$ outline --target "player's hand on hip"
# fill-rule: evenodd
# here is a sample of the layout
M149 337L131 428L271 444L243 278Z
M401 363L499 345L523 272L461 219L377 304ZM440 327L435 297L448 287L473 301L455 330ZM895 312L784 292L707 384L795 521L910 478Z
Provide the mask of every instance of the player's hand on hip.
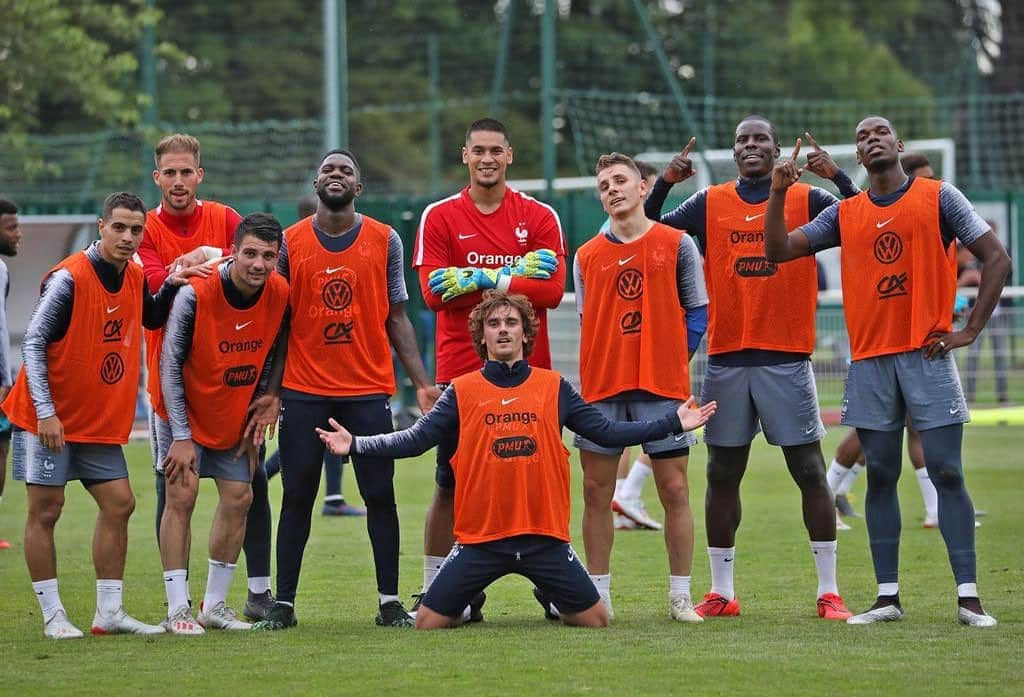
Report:
M352 435L339 423L334 418L329 418L329 423L333 430L327 430L317 427L315 430L321 440L332 454L339 455L349 455L353 439Z
M489 269L473 267L446 267L433 270L428 278L430 290L436 295L440 295L445 302L465 294L495 288L499 273L498 269Z
M824 179L831 179L839 172L839 168L833 160L828 152L822 149L813 137L809 132L805 132L804 136L813 149L807 155L807 160L806 169Z
M948 333L934 332L928 335L924 349L925 357L929 359L935 359L942 358L954 349L972 344L976 338L976 334L971 330L967 328L962 330Z
M797 166L797 158L799 154L802 142L800 138L797 137L795 147L789 160L777 161L772 172L771 190L777 192L785 191L801 177L803 169Z
M39 419L37 423L37 430L38 438L42 445L48 449L55 452L60 452L64 445L64 431L62 423L56 415L54 415L43 419Z
M705 425L717 409L717 401L712 401L702 406L697 407L695 397L691 396L687 401L678 407L677 412L680 423L684 431L690 431Z
M189 477L198 474L196 463L196 456L194 444L191 439L173 441L162 463L164 476L168 484L175 484L180 480L186 484Z
M434 405L441 395L442 390L435 385L428 385L416 389L416 399L422 413L426 414Z
M666 183L675 184L683 181L695 175L697 171L690 157L690 151L696 143L696 138L692 136L681 152L674 156L662 174L662 178Z
M549 279L557 269L559 264L558 256L553 250L547 249L528 251L515 266L505 267L509 276L534 279Z

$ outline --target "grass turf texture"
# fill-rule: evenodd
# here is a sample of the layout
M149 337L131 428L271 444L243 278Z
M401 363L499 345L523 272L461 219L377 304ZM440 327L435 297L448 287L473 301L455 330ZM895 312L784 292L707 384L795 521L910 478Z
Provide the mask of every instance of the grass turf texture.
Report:
M907 463L900 487L904 510L901 595L907 616L901 623L854 628L816 619L814 566L800 519L798 492L786 473L779 451L757 439L744 485L744 522L738 535L737 588L744 614L739 618L710 620L696 627L668 620L666 564L661 534L629 531L617 535L612 566L616 622L604 631L573 630L544 620L524 578L509 576L489 588L484 623L458 630L427 633L373 627L377 598L363 519L314 517L297 603L298 628L272 634L211 632L203 637L98 637L62 642L44 640L38 606L32 595L21 549L25 510L23 484L9 480L0 518L0 534L14 542L14 549L0 553L0 666L2 694L303 694L443 692L447 694L823 694L1019 695L1024 679L1024 611L1015 601L1024 583L1024 557L1018 537L1022 528L1020 453L1024 448L1024 428L969 426L964 440L968 483L976 505L990 512L978 534L980 588L987 608L1001 621L995 630L972 630L955 624L954 588L939 531L921 529L922 510L917 485ZM164 613L164 592L153 531L154 494L146 444L134 444L127 449L138 506L131 523L125 595L126 608L139 619L156 623ZM89 547L96 508L82 488L73 484L57 532L60 590L72 620L87 632L94 608L95 587ZM420 585L422 522L433 488L432 454L399 464L396 478L402 527L401 592L405 599ZM854 530L840 534L840 588L851 610L862 611L872 604L875 588L864 521L856 518ZM697 526L693 592L696 598L710 587L703 524L705 449L698 445L690 462L692 498ZM205 543L216 492L204 482L195 518L191 593L201 599L206 575ZM580 474L573 458L574 542L582 552ZM240 563L229 600L240 609L244 603L244 563ZM831 429L823 448L828 461L843 429ZM660 511L652 481L645 490L649 510ZM270 485L275 517L281 494L279 477ZM345 491L355 501L356 481L346 466ZM854 489L856 509L862 510L864 477Z

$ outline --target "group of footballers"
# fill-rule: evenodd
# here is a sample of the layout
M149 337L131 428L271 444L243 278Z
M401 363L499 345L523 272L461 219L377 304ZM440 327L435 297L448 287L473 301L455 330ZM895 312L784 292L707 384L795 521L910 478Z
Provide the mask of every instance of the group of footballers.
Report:
M528 577L546 617L581 626L604 626L613 618L610 576L616 470L624 446L643 444L664 511L669 615L681 623L741 614L734 579L741 482L757 431L781 451L798 488L818 580L816 608L820 618L862 624L901 619L898 585L899 509L896 494L904 420L920 433L927 469L938 493L938 518L957 586L959 622L993 627L977 596L973 507L963 482L960 448L967 411L951 351L975 340L999 298L1010 261L1000 242L959 191L947 183L906 175L900 167L901 142L888 120L871 115L856 125L857 158L869 172L869 190L861 193L812 139L805 167L836 182L844 200L799 182L801 139L786 160L774 124L753 114L737 124L734 146L737 179L702 190L662 217L660 209L671 186L693 175L692 139L651 186L630 157L612 152L597 160L598 194L611 222L578 250L572 264L580 323L580 393L551 369L546 311L559 305L567 274L565 238L555 211L505 183L513 152L505 126L488 117L470 125L461 154L471 182L462 191L425 208L412 255L426 304L437 313L436 384L428 379L407 313L402 244L395 230L355 210L362 187L358 161L347 149L327 152L315 175L316 211L286 230L268 213L245 216L196 195L203 176L197 140L179 133L160 140L154 155L161 205L148 212L135 194L114 193L105 201L96 244L63 260L46 275L24 342L24 365L2 408L13 424L14 475L27 483L26 558L49 638L81 637L58 598L53 534L69 480L80 479L100 507L93 548L98 590L92 632L201 634L208 628L277 630L293 627L299 577L325 452L350 456L365 505L379 597L377 625L440 628L481 620L487 585L509 572ZM841 418L857 430L868 464L866 516L878 588L876 604L856 616L846 608L837 586L835 509L820 445L823 434L811 364L817 282L813 253L841 244L844 303L853 356ZM160 625L143 624L123 611L122 578L133 497L121 448L130 432L145 327L153 457L160 502L156 520L169 614ZM398 596L398 520L393 482L394 461L437 445L436 486L425 525L423 587L407 611ZM693 430L704 424L708 456L705 512L712 588L695 604L691 590L694 537L687 468ZM219 498L210 535L207 587L196 614L188 590L190 522L201 476L215 479ZM983 262L977 305L961 331L952 330L956 239ZM585 566L569 543L569 459L561 427L574 431L583 469ZM276 598L270 584L270 513L262 442L278 428L283 492L276 544ZM393 433L389 397L395 390L392 350L412 380L423 416L411 429ZM234 570L244 548L249 580L245 622L226 602ZM706 332L709 358L699 408L690 392L689 360Z

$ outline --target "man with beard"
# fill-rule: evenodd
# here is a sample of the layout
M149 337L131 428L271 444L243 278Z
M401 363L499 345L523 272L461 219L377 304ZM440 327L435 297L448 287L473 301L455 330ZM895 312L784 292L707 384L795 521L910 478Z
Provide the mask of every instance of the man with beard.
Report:
M903 613L898 594L899 539L902 526L896 487L902 466L901 441L906 417L920 434L927 469L938 493L938 520L957 587L959 623L975 627L992 627L998 623L983 608L978 598L973 505L964 484L961 455L963 424L970 418L951 350L974 343L996 306L1010 267L1010 258L994 233L959 190L946 182L906 175L899 162L903 144L889 120L872 114L856 126L857 159L869 173L869 190L830 207L811 221L795 226L784 217L790 191L803 171L795 164L801 143L798 139L791 159L774 167L764 229L764 255L774 263L798 260L830 247L840 246L845 317L852 354L843 403L842 423L856 428L869 466L865 511L878 592L875 604L866 611L847 619L851 625L901 620ZM983 263L977 303L963 330L952 331L952 314L957 282L955 243L958 238Z
M467 130L461 160L467 167L470 182L461 192L431 204L424 211L418 228L412 267L417 268L424 302L436 315L436 379L442 388L458 376L481 369L483 364L467 331L470 310L481 300L483 290L494 288L527 296L539 319L537 339L529 361L532 367L551 368L546 311L559 306L565 287L565 246L559 219L553 208L506 185L506 171L514 156L505 125L495 119L485 118L473 122ZM449 463L456 443L452 438L442 440L437 449L434 496L427 513L424 536L423 593L415 595L414 611L427 591L454 542L453 528L454 518L455 478ZM477 612L468 619L477 620L482 616Z
M352 152L339 148L324 155L313 184L319 199L315 214L286 229L277 269L290 282L290 307L283 325L267 395L256 401L250 425L257 443L280 417L281 476L284 492L277 539L277 603L257 630L279 630L297 625L294 606L303 554L309 536L312 512L319 487L324 448L314 429L327 427L332 417L358 435L374 435L393 431L389 399L396 389L390 349L394 349L415 386L419 404L424 413L430 409L440 392L428 379L404 304L408 297L404 281L401 239L389 226L356 212L355 200L362 192L359 166ZM398 598L399 525L393 485L394 462L391 458L356 455L352 456L358 485L367 508L367 527L373 552L379 596L378 626L413 626L413 622Z
M10 345L6 311L6 301L10 290L8 270L5 262L0 259L0 320L0 403L4 399L12 387L13 381L10 358ZM16 257L21 236L17 214L19 209L13 202L6 199L0 199L0 255ZM0 504L5 486L7 457L10 446L12 427L5 415L0 410ZM10 543L0 536L0 550L10 549Z
M661 219L663 223L685 230L697 240L705 255L705 273L709 299L708 362L702 386L702 402L717 400L723 409L705 431L708 454L705 514L712 587L695 609L702 617L740 615L740 604L734 588L735 536L741 520L740 485L748 463L751 442L761 429L770 444L781 447L789 473L801 492L803 518L817 572L817 609L819 618L844 621L850 614L839 594L836 576L836 518L820 445L825 433L820 414L810 356L814 348L817 271L813 258L782 268L765 260L761 240L772 169L780 151L776 127L764 116L748 115L736 127L733 147L738 179L699 191ZM695 173L689 154L694 139L673 159L644 205L649 218L657 220L669 187ZM821 189L800 184L785 210L792 227L809 220L836 200L834 196ZM843 193L857 192L847 177L835 167L834 179Z
M230 252L235 232L242 218L234 209L221 203L197 199L197 190L205 175L200 159L200 142L188 134L172 134L161 139L155 147L153 179L161 194L161 203L147 214L146 232L138 251L150 288L157 288L173 269L206 265ZM253 475L253 501L249 510L243 547L246 556L249 593L244 614L255 619L263 618L274 604L270 586L270 552L271 518L266 476L261 465ZM146 331L147 387L151 404L151 448L156 476L157 500L156 521L158 543L165 501L165 482L157 452L166 451L170 444L158 442L157 418L168 419L160 386L159 365L163 336L162 328Z

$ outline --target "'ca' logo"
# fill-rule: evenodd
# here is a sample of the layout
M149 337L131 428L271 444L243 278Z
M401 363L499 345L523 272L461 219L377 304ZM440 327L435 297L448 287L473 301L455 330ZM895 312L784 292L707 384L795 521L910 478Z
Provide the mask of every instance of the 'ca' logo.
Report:
M101 366L101 377L104 382L109 385L115 384L121 380L124 375L124 365L123 360L118 353L111 352L104 356Z
M883 232L876 240L874 244L874 254L876 259L883 264L891 264L898 260L902 254L903 248L902 242L899 236L893 232Z
M618 276L616 281L618 293L623 299L630 300L635 300L641 297L643 293L643 276L641 272L635 269L630 268L622 271Z
M348 282L342 279L333 279L324 286L322 293L322 297L325 305L332 310L337 311L343 310L351 304L352 300L352 289Z

